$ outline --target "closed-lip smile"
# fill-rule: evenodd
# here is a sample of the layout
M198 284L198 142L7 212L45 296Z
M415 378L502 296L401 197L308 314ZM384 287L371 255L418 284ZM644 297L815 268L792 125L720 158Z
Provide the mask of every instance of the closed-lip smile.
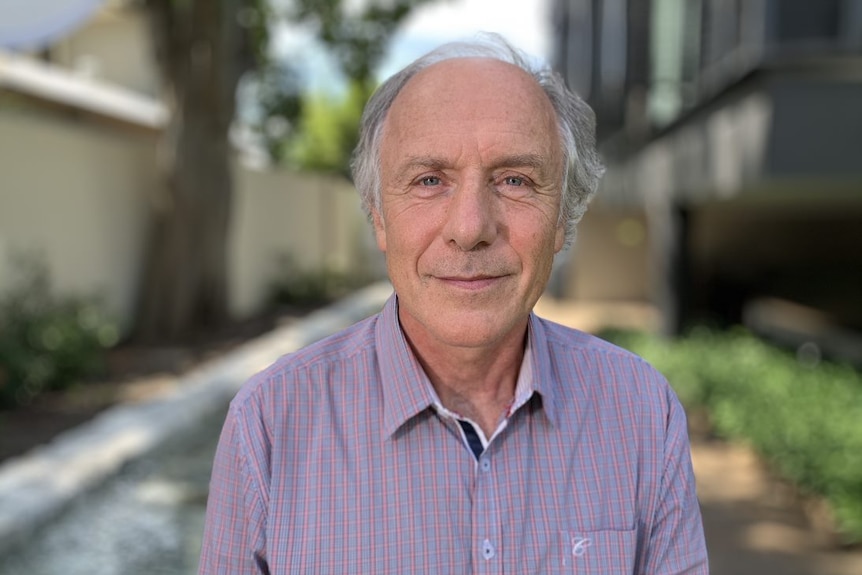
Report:
M505 276L479 275L473 276L438 276L437 279L449 285L463 289L474 290L480 290L488 287L494 284Z

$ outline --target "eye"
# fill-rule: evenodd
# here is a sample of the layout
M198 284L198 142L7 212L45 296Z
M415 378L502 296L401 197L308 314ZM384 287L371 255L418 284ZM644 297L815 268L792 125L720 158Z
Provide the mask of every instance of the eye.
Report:
M423 186L436 186L441 184L441 179L436 176L427 176L420 179L418 183Z
M496 175L494 181L494 186L498 193L502 194L503 196L515 199L522 199L530 196L533 192L535 188L535 184L528 176L513 170L506 170L506 173Z

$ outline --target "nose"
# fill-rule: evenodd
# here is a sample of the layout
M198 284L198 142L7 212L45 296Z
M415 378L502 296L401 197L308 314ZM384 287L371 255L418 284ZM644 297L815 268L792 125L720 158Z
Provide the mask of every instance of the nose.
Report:
M478 180L467 182L457 187L449 202L443 231L446 241L456 246L463 251L470 251L492 244L497 236L499 229L493 194L493 190L483 182Z

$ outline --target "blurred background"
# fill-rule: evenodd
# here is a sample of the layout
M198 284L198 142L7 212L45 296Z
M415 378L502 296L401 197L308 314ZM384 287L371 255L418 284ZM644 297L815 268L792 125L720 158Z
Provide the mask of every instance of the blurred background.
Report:
M610 339L645 356L666 374L688 409L714 573L862 573L862 175L862 0L224 0L0 0L0 466L123 399L111 384L138 373L176 375L190 366L267 330L278 314L302 315L385 277L385 268L347 173L362 106L381 80L436 45L483 31L499 32L516 46L549 63L594 107L607 172L598 196L580 226L576 246L559 257L539 313ZM0 573L78 572L62 561L80 523L103 525L104 541L79 561L82 574L107 554L139 557L120 548L150 545L136 570L119 560L101 572L194 572L196 519L202 512L212 445L218 434L217 416L177 445L126 470L127 475L103 490L107 499L67 514L39 538L52 548L0 550ZM139 486L153 498L151 472L183 477L204 495L168 497L171 519L146 516L153 506L129 501ZM117 541L118 508L149 518ZM156 555L170 559L164 567L150 561Z

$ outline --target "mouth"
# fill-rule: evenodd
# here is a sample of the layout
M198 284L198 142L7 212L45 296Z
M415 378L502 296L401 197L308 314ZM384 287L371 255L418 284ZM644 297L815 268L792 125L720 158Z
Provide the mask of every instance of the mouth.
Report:
M436 278L446 285L454 288L472 291L477 291L493 287L503 280L506 276L477 275L475 276L441 276Z

